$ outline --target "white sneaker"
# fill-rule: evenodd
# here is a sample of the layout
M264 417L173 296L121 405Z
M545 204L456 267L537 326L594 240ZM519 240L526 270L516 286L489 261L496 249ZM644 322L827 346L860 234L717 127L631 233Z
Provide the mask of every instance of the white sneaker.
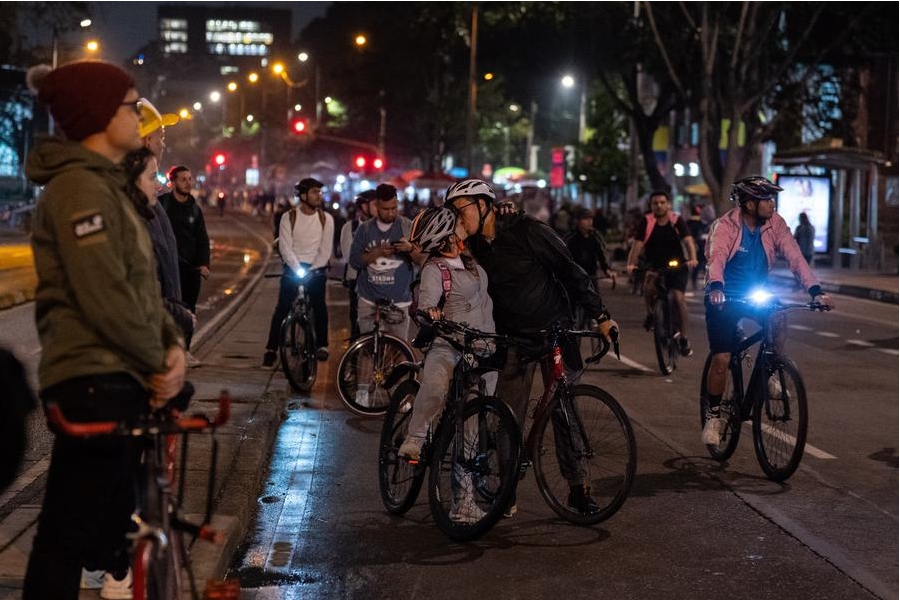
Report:
M355 402L358 406L365 407L369 407L370 403L369 392L367 387L361 387L356 390L355 396Z
M196 358L189 352L185 351L185 363L187 368L194 368L202 366L202 362Z
M470 524L478 522L485 517L486 513L478 506L474 500L470 498L466 498L458 503L454 503L449 516L452 521L459 523Z
M99 596L105 600L132 600L132 588L133 586L131 569L129 568L124 579L120 580L116 580L111 573L106 573L104 577L103 584Z
M723 433L727 423L726 419L719 417L712 416L708 417L702 432L701 438L703 443L710 445L717 445L721 443Z
M103 586L104 576L106 572L103 570L88 570L83 568L81 578L80 589L99 589Z

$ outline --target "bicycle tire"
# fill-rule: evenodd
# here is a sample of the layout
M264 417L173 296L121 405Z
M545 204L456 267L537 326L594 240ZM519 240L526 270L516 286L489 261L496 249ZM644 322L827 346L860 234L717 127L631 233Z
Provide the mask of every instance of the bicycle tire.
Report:
M299 392L307 392L312 389L316 379L318 366L315 354L315 336L312 327L312 313L298 317L289 314L282 324L280 352L282 369L292 388Z
M788 357L775 358L770 365L770 377L775 377L781 392L776 399L769 392L768 379L761 387L764 393L760 393L755 403L752 419L754 444L758 461L767 477L771 480L780 482L789 478L799 466L805 447L808 423L808 407L804 382L795 364Z
M673 335L671 318L667 301L663 299L656 299L653 305L653 333L655 350L659 368L663 375L671 374L677 366L676 344Z
M498 398L491 396L478 396L463 406L460 419L449 419L440 426L430 458L429 489L429 502L433 518L438 528L449 538L456 541L473 540L485 534L496 524L507 508L518 481L521 452L521 434L511 409ZM461 494L467 495L463 505L459 505Z
M375 334L369 334L359 339L351 345L341 358L337 372L337 387L340 398L348 409L354 413L363 416L383 416L387 410L391 399L391 391L382 386L393 367L401 362L415 360L411 348L399 338L390 334L381 333L377 353L375 347L376 339ZM369 404L358 403L356 394L361 385L365 385L367 390L366 399ZM366 375L360 376L364 370Z
M572 414L561 405L563 389L559 389L533 426L535 431L531 453L537 485L547 504L562 518L576 525L592 525L608 519L619 510L627 498L633 483L637 464L636 442L630 420L624 410L611 394L595 386L582 384L571 387L571 405L575 408L577 420L581 423L591 446L591 454L585 456L583 447L579 451L578 461L584 485L589 487L591 496L597 503L600 510L586 515L569 506L570 481L562 471L559 458L561 451L557 442L553 418L559 419L558 423L569 432Z
M135 549L132 570L133 580L133 600L168 600L181 597L181 589L180 564L177 546L180 539L170 538L168 543L163 543L154 536L144 536L138 540ZM169 535L176 533L170 530Z
M395 515L405 514L415 503L424 480L427 461L421 460L416 466L398 457L398 451L407 434L408 423L412 413L411 409L419 388L419 382L413 379L409 379L402 382L395 387L390 403L386 411L379 443L379 484L382 501L388 512Z
M720 416L726 419L726 424L723 434L721 443L717 445L706 444L707 451L714 460L721 462L728 460L736 450L740 437L742 422L741 409L742 375L734 364L730 363L720 406ZM701 384L700 421L702 431L706 423L706 415L708 407L707 394L707 379L712 359L712 353L707 358L702 372Z

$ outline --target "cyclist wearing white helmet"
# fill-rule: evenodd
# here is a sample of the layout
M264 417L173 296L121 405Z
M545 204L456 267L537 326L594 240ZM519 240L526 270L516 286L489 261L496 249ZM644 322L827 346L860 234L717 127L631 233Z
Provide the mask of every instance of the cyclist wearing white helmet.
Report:
M422 266L418 305L420 310L427 312L433 320L443 316L450 320L468 323L472 328L494 333L493 304L488 292L488 278L486 272L469 256L461 254L460 239L456 232L458 219L450 209L442 208L426 208L418 214L413 224L411 242L429 257ZM461 357L460 353L441 338L436 338L425 356L420 389L414 404L414 411L409 424L407 437L399 451L400 455L412 459L417 459L429 427L440 414L454 369ZM494 380L489 382L491 391L497 381L494 374Z
M510 203L495 204L495 194L488 184L480 180L470 179L455 184L448 189L445 204L456 212L461 225L458 230L465 231L467 247L488 275L490 295L494 304L494 317L498 332L526 339L538 350L547 342L539 332L558 322L572 324L575 305L582 307L588 316L597 320L600 332L608 336L617 325L611 318L589 275L575 262L565 243L553 229L521 211L515 211ZM520 424L524 423L536 363L522 365L518 359L518 350L512 346L500 377L497 394L514 410ZM569 504L585 514L598 510L585 481L570 480ZM577 369L581 360L578 347L572 346L563 349L567 364ZM567 467L562 472L576 473L578 469ZM566 458L570 453L560 447L560 455ZM515 511L515 502L506 515L511 516ZM566 433L556 437L565 443Z
M719 444L726 421L720 417L719 408L724 390L730 354L735 342L734 333L739 319L752 316L741 310L741 304L726 303L726 298L745 298L748 293L766 285L777 256L783 256L794 275L808 291L813 300L822 303L830 310L834 305L833 300L823 292L784 219L775 212L775 199L782 188L762 176L754 175L734 182L730 198L737 206L712 223L705 251L707 262L707 279L705 300L707 332L712 358L712 363L707 380L707 399L709 407L706 424L701 435L704 444ZM782 316L775 323L776 328L775 343L780 350L784 343L784 320Z

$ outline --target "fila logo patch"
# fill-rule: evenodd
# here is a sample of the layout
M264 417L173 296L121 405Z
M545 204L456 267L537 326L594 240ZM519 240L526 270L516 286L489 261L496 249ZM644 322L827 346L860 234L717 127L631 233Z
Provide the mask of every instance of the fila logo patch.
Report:
M86 216L78 220L73 222L73 231L76 238L81 239L101 232L105 230L105 226L102 214L98 213Z

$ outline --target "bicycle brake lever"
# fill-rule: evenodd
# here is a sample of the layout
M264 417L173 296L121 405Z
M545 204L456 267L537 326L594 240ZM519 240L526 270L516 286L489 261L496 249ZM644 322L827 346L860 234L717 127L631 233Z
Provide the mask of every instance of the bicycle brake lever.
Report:
M621 360L620 352L619 337L619 329L616 327L611 328L609 333L612 343L614 352L618 360Z

